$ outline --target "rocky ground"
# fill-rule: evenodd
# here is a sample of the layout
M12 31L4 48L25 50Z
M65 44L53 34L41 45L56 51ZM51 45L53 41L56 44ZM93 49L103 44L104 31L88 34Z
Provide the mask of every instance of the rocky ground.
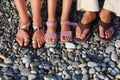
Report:
M49 48L50 44L45 44L42 48L38 49L32 49L31 45L28 46L30 47L25 48L21 48L14 40L16 32L17 32L18 20L19 19L17 11L14 4L13 0L0 0L0 80L120 80L120 18L118 17L114 17L115 34L113 38L110 42L101 42L101 41L96 35L96 30L94 30L92 35L88 42L85 44L76 44L72 41L73 42L65 42L67 43L58 42L55 47L50 47ZM70 20L76 22L81 18L81 12L76 11L76 0L73 0L73 3L70 16ZM42 10L43 22L45 23L47 19L47 9L45 0L44 0ZM58 23L60 20L61 8L61 0L59 0L59 4L57 10L57 19ZM27 3L27 7L29 11L30 17L31 19L31 11L30 6L28 1ZM74 28L72 28L73 30L73 35L74 33ZM59 23L58 25L60 28Z

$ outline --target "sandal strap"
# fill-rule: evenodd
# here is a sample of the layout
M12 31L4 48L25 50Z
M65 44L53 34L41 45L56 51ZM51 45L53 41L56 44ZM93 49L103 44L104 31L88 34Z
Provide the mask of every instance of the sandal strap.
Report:
M55 21L50 21L46 22L46 25L49 26L56 26L57 24L57 22Z
M26 30L26 26L27 28L30 24L29 22L28 24L21 26L18 27L18 30L25 30L23 31L28 32L28 30Z
M71 36L72 35L72 31L61 31L60 34L62 36Z
M69 20L63 20L59 23L61 23L61 25L67 24L66 25L76 26L78 24L74 22L70 22Z
M83 24L80 22L79 21L78 25L81 30L81 33L83 33L83 31L87 28L92 28L93 26L93 22L95 21L93 21L87 24Z
M44 27L35 26L33 24L33 30L35 31L44 29L42 28Z
M112 22L108 23L105 23L102 21L100 19L98 24L101 25L106 31L108 29L113 25Z

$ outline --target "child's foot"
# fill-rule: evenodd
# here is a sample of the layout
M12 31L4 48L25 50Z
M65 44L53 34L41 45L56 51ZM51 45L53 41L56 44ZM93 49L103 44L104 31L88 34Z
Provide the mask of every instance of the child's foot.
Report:
M44 37L44 31L43 27L41 27L33 26L34 31L32 39L32 44L33 48L36 48L34 49L39 48L43 45L43 44L45 40Z
M85 26L86 26L93 27L87 24L91 24L96 18L96 13L92 12L86 12L83 17L80 23ZM85 31L81 31L83 30L79 27L76 27L76 38L78 38L82 40L84 40L88 34L90 30L90 28L86 27L87 28L83 29ZM79 26L80 26L80 25L79 24ZM81 25L81 27L82 27L82 26Z
M45 41L48 43L55 43L57 40L56 27L56 22L54 21L50 21L46 23L47 27L47 30L45 36Z
M29 23L25 25L21 25L18 27L18 31L16 35L16 38L15 38L17 42L18 42L20 46L28 46L30 40L29 37L29 32L28 34L30 23Z
M73 22L71 22L67 20L63 21L61 21L61 26L60 39L62 41L71 41L72 39L72 31L70 29L70 25L75 25L71 23Z

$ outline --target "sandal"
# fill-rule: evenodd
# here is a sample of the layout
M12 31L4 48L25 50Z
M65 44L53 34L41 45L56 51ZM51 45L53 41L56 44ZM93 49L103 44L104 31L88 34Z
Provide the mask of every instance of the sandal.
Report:
M106 30L107 31L109 28L113 27L113 31L114 30L113 24L111 19L111 22L109 23L105 23L102 21L100 19L97 27L97 35L99 39L102 39L101 40L106 42L111 40L112 39L112 35L110 38L101 38L99 33L99 28L100 24L101 26L104 30L104 35ZM115 32L113 32L113 33L114 33Z
M77 28L78 26L81 30L81 35L85 29L89 28L90 29L89 32L84 39L76 38L75 36L74 41L79 44L82 43L86 43L92 32L91 31L93 27L94 22L95 20L87 24L82 24L80 21L77 25Z
M45 36L45 42L48 43L53 44L57 42L57 35L54 31L53 33L46 33ZM56 22L51 21L50 23L50 21L45 23L47 24L45 25L50 26L55 26L56 28ZM53 40L54 41L50 42L47 40L49 39L52 38Z
M65 41L71 41L72 39L72 31L68 30L70 31L61 31L60 34L60 38L66 36L70 38L67 40L60 40L64 42ZM61 21L61 25L67 25L76 26L77 24L73 22L71 22L67 20L63 21Z
M33 26L34 33L33 36L35 35L35 37L32 38L32 44L33 48L36 48L34 49L39 48L40 48L44 42L44 32L44 28L43 27ZM40 33L42 34L38 34L41 36L37 36L36 38L36 34L39 32L36 31L42 31ZM43 39L41 39L39 38L43 38ZM34 40L35 39L37 40Z
M19 32L21 29L24 33L25 34L27 35L23 37L22 32L21 35L18 36L18 34L16 34L16 38L15 38L19 45L23 47L24 45L24 47L28 46L29 42L30 42L29 35L29 30L26 30L27 27L30 26L30 23L27 24L22 26L19 26L18 29L18 33L21 33Z

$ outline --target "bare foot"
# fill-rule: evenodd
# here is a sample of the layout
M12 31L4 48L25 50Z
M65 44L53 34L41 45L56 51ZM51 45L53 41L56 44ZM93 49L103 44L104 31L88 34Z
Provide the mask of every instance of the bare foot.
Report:
M99 26L99 33L101 34L99 34L101 38L106 38L107 39L111 38L114 33L114 31L113 26L109 26L110 28L105 31L105 30L100 24ZM110 23L111 21L111 13L105 9L103 9L100 14L101 21L105 23Z
M15 38L17 42L18 42L20 46L28 46L30 40L29 39L29 34L28 33L29 29L29 25L31 24L28 24L21 26L16 35L16 38Z
M34 33L32 39L32 44L33 48L40 48L43 44L45 39L44 38L44 30L42 29L40 30L39 30L34 31Z
M85 12L85 13L81 21L82 24L85 25L91 22L96 19L96 13L94 12ZM87 28L82 32L80 28L78 27L76 27L76 38L84 39L87 35L89 32L90 28Z

